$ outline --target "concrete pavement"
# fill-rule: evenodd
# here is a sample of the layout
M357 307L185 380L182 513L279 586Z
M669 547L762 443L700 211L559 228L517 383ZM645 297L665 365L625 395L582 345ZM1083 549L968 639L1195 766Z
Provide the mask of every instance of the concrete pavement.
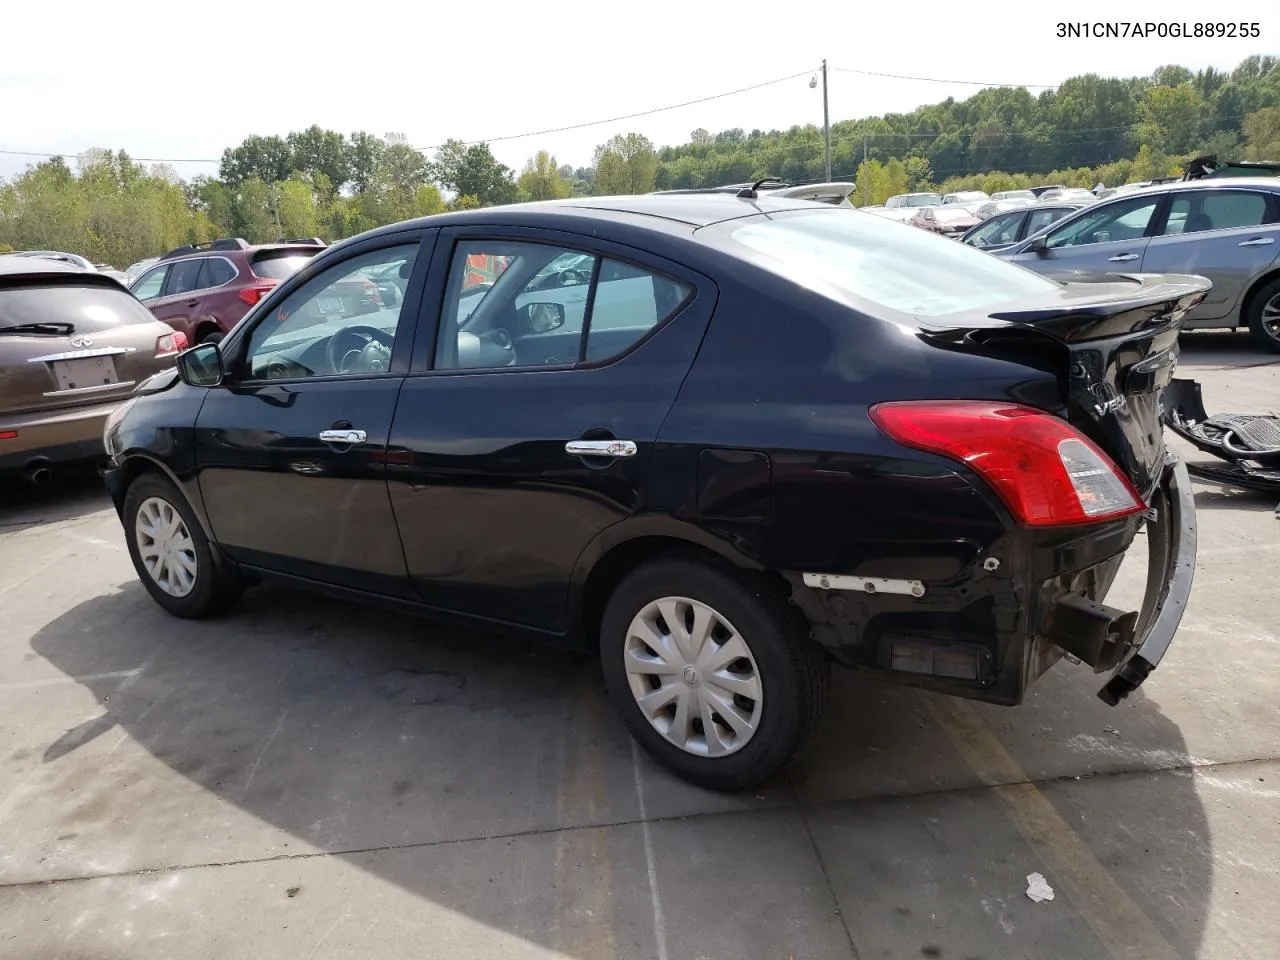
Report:
M1099 680L1085 668L1059 663L1020 708L988 707L838 676L818 744L791 774L748 796L717 796L679 783L638 754L605 703L597 668L559 653L278 589L256 589L225 619L191 624L163 615L137 583L107 498L91 482L0 493L0 958L485 958L984 958L1274 958L1280 926L1280 672L1280 594L1271 587L1280 558L1280 522L1268 497L1197 487L1202 549L1191 607L1170 655L1138 694L1113 710L1095 698ZM1280 363L1253 351L1244 336L1190 335L1179 374L1201 379L1209 411L1280 409ZM1135 554L1111 596L1134 599L1144 571ZM1044 874L1055 900L1035 904L1023 894L1030 872Z

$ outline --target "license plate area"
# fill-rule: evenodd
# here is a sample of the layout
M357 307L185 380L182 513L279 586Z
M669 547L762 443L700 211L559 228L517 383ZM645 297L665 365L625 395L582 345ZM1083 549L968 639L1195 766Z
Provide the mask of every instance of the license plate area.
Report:
M52 365L58 391L80 390L119 383L113 356L95 356L80 358L54 361Z
M320 313L325 315L338 314L342 313L344 309L343 301L341 296L322 296L317 299L317 306Z

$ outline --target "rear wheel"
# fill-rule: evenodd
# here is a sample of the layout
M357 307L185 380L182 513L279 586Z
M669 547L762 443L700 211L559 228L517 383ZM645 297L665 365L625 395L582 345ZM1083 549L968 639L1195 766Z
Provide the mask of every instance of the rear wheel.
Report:
M140 580L156 602L174 615L185 618L203 618L220 612L240 594L235 574L221 558L217 557L185 498L168 479L148 472L136 479L129 487L124 500L123 521L130 555Z
M758 785L788 764L804 747L816 726L826 699L828 663L797 611L767 588L751 585L704 562L674 559L653 561L637 570L619 585L606 606L600 638L603 671L610 697L633 736L654 757L685 780L716 790L742 790Z
M1257 341L1271 352L1280 352L1280 277L1277 277L1262 287L1253 297L1249 305L1246 321L1251 332Z

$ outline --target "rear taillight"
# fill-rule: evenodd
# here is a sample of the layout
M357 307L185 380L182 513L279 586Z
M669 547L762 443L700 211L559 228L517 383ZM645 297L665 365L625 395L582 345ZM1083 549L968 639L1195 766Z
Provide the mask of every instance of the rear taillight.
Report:
M3 431L0 431L0 440L5 440L16 439L18 436L18 431L14 430L7 430Z
M369 281L364 281L363 285L364 295L371 300L374 305L381 307L382 303L381 295L377 285Z
M255 305L274 288L274 284L260 284L255 286L245 287L238 291L238 297L251 307Z
M1027 406L989 401L941 401L889 402L871 407L870 417L883 432L903 445L961 460L986 479L1019 521L1033 527L1088 523L1130 515L1145 509L1140 495L1105 453L1063 419Z
M184 332L177 331L160 336L156 342L156 359L175 355L186 349L189 344L188 339Z

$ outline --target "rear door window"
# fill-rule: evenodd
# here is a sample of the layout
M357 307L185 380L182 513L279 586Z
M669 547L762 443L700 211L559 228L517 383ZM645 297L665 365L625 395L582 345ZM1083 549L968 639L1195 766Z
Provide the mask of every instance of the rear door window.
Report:
M206 289L220 286L234 279L237 273L235 267L226 259L219 257L208 257L203 262L202 271L198 279L199 289Z
M1191 191L1176 194L1171 202L1164 235L1174 235L1244 227L1259 226L1269 221L1269 209L1266 195L1257 192L1216 190L1212 191Z
M165 293L166 296L174 296L194 291L199 289L199 277L204 262L201 258L173 263Z
M1159 195L1148 195L1109 203L1102 207L1089 210L1076 218L1051 232L1047 239L1047 246L1051 248L1120 241L1130 241L1142 238L1161 199Z

